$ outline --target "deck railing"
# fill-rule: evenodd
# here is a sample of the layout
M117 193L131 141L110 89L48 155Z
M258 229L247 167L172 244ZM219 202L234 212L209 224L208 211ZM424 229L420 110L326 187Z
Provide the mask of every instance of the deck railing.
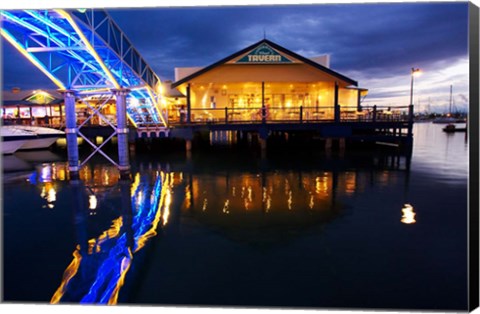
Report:
M190 116L190 124L236 124L259 123L302 123L347 122L413 122L413 106L399 106L395 107L383 106L362 106L360 109L356 106L340 106L339 115L337 121L335 118L335 106L325 106L305 107L301 106L299 107L265 107L235 108L191 109ZM2 123L6 125L11 124L22 125L33 125L57 128L62 128L65 124L64 117L54 116L47 119L43 118L38 118L34 120L27 118L3 119ZM172 125L184 124L188 124L186 110L181 111L171 111L167 122ZM104 121L95 116L85 125L109 125ZM86 119L83 117L79 117L77 122L80 124ZM109 121L115 125L116 120L113 116Z
M312 123L331 122L335 121L335 109L333 106L315 107L305 107L304 106L287 108L283 107L272 107L228 108L191 109L190 116L190 124L232 124L237 123L241 124L248 123ZM384 106L363 106L360 110L355 106L340 106L339 122L409 122L411 106L392 107ZM169 124L184 124L188 123L186 110L185 112L171 112L168 120Z

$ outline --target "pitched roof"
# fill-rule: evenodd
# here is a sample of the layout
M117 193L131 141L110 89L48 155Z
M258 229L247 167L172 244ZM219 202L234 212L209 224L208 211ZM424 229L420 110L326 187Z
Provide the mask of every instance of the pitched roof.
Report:
M184 83L209 71L216 67L226 63L231 60L254 49L258 46L265 43L273 48L305 63L311 66L349 83L352 85L357 86L358 83L356 81L345 76L311 60L295 53L271 41L266 39L262 39L262 40L247 47L217 62L205 67L198 71L173 83L172 86L174 88L179 86Z
M19 102L20 105L21 101L25 101L29 103L34 104L33 102L28 101L28 98L34 95L39 91L45 92L46 93L54 98L51 103L55 103L59 101L57 100L63 101L63 96L57 90L51 89L38 90L28 89L23 90L15 90L17 91L9 90L2 90L2 102Z

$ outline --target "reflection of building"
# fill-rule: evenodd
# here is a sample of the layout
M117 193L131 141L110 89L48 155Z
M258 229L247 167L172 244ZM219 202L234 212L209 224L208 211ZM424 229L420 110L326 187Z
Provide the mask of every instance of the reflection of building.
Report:
M302 116L304 120L335 119L335 105L340 105L345 110L355 111L359 105L361 96L366 94L367 90L357 88L357 82L329 68L329 58L308 59L265 39L205 68L176 68L176 82L172 84L186 96L187 116L192 121L217 121L225 119L229 121L249 121L262 119L284 121L299 119L299 107L303 109ZM173 112L168 119L176 117ZM225 113L227 107L229 112Z
M338 179L338 173L329 172L307 173L288 171L289 172L245 173L234 175L207 175L197 174L187 175L186 196L183 211L186 216L192 215L197 220L213 228L218 229L236 241L269 245L307 231L311 228L315 228L329 222L341 213L344 205L335 200L338 188L337 184L344 181Z

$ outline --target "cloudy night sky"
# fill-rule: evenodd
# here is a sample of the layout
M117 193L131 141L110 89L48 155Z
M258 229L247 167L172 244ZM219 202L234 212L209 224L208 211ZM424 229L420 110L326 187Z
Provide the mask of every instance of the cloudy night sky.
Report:
M450 85L453 85L455 107L459 110L466 110L468 103L469 60L468 53L468 2L438 2L434 3L369 3L335 4L216 7L107 9L111 15L152 68L162 80L174 80L174 67L207 66L262 39L265 33L268 39L307 58L330 53L331 68L359 82L359 86L370 90L363 104L408 105L410 96L410 71L412 67L422 69L422 75L415 79L415 103L418 111L425 111L429 102L433 111L443 112L448 110ZM36 88L56 88L42 74L2 39L4 88L20 87L25 89Z

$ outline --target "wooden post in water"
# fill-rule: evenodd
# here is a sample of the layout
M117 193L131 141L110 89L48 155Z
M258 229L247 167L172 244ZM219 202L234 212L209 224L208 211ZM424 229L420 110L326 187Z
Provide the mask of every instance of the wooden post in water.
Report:
M75 102L75 96L72 90L63 91L65 107L66 125L65 131L67 144L68 163L68 167L70 175L70 180L79 180L79 157L78 150L77 133L78 131L76 123Z

